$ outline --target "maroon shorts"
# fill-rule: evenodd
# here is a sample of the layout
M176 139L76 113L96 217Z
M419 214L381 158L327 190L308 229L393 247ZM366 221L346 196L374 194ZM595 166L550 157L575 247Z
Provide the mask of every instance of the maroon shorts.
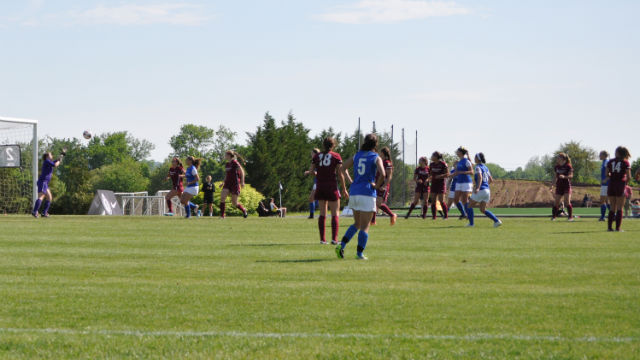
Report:
M624 195L625 188L627 184L624 182L618 182L610 181L608 186L607 195L607 196L616 197L623 197Z
M446 189L444 181L436 181L432 182L430 190L432 194L444 194L446 191Z
M317 184L314 196L315 200L331 201L336 201L340 199L340 193L335 185L329 185L329 186L321 184Z
M388 198L390 186L388 185L385 189L381 190L376 188L377 196L378 197L382 198L382 202L386 202Z
M223 190L226 189L228 190L230 194L235 195L240 195L240 186L239 188L238 184L227 184L225 183L223 187Z
M556 186L555 194L561 196L566 194L570 194L572 193L572 189L570 184L566 183L557 183Z
M415 194L420 194L420 198L423 199L427 199L425 198L429 197L429 187L427 186L422 185L418 185L414 191L417 193Z

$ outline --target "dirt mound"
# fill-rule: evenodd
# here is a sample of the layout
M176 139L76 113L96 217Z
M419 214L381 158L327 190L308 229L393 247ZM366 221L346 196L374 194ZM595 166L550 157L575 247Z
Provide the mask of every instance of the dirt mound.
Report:
M495 180L491 185L491 202L490 206L495 207L541 207L550 206L553 200L553 194L550 190L551 183L520 180ZM599 205L600 186L577 186L573 185L572 204L575 206L581 206L585 194L587 194L593 199L593 205Z

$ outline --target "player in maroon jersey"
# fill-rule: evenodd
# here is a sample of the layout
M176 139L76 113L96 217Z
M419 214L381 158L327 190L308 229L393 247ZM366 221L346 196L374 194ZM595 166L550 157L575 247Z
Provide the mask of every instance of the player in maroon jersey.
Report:
M183 183L183 175L185 174L185 170L181 161L178 157L173 157L171 165L168 174L165 180L171 179L172 183L172 187L170 191L165 198L168 209L168 216L173 214L172 198L178 196L176 197L181 197L184 190Z
M551 191L555 186L554 203L552 211L552 220L555 221L558 215L561 201L564 197L564 203L567 207L568 211L568 221L574 221L573 212L573 207L571 203L571 195L572 191L571 182L574 173L570 157L565 153L559 153L556 157L556 165L554 169L555 175L554 183L552 184Z
M444 218L448 220L448 208L444 198L446 190L446 180L449 176L449 169L447 164L443 159L443 155L439 152L435 151L431 157L431 162L429 166L429 171L430 175L429 179L431 183L430 194L430 198L432 218L434 220L436 219L437 207L437 202L441 203L442 210L444 214Z
M612 224L615 219L616 227L616 231L621 231L621 226L623 215L623 208L625 201L624 193L628 182L631 178L631 166L628 160L631 156L628 149L620 145L615 151L615 158L610 160L607 166L607 180L609 180L608 193L607 193L611 206L608 219L608 231L613 231Z
M392 164L390 149L387 147L385 147L380 150L379 154L383 161L383 166L385 170L386 184L388 185L383 189L376 189L377 194L376 203L377 208L376 210L380 209L390 217L390 224L391 226L395 225L397 218L397 214L393 213L386 203L389 195L390 189L390 184L392 179L393 173L393 162ZM373 215L371 222L371 224L376 225L376 211ZM379 178L381 174L377 174L376 181L380 180L382 182Z
M429 196L429 180L428 182L429 174L428 161L426 157L421 157L419 160L419 165L414 171L414 180L416 184L414 192L414 198L411 204L408 212L404 218L409 218L411 213L414 209L417 204L422 200L422 218L424 219L426 216L428 204Z
M337 240L339 228L340 193L337 179L339 179L342 191L348 198L345 182L344 175L342 171L342 159L340 155L332 151L337 143L332 137L328 137L323 140L324 151L316 154L312 160L310 173L315 175L316 181L315 200L319 201L319 206L320 214L318 218L318 226L321 244L327 244L325 233L325 221L328 207L330 209L332 217L331 225L332 231L332 244L337 245Z
M228 161L225 167L226 171L226 175L224 183L221 185L222 189L220 206L221 214L221 218L225 218L226 202L225 203L227 196L231 195L232 200L232 204L242 211L245 218L248 216L248 212L241 203L238 202L238 197L240 194L242 188L245 184L245 174L240 162L244 162L242 157L237 152L230 150L225 153L225 159Z

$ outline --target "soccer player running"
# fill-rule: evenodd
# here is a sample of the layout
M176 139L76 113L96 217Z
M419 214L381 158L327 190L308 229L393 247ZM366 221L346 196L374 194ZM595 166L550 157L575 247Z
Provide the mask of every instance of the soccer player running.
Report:
M600 205L601 216L598 221L605 222L606 212L609 207L610 211L610 206L607 195L608 193L608 171L609 153L604 150L600 152L599 157L602 162L601 167L601 188L600 199L601 207Z
M419 160L419 165L414 171L414 180L416 184L414 192L414 197L409 209L406 215L405 214L405 219L408 219L416 206L421 200L423 201L422 206L422 218L425 219L427 211L427 207L429 195L429 180L428 182L429 174L428 161L426 157L421 157Z
M479 206L480 211L486 215L489 218L494 221L494 227L498 227L502 225L502 221L497 218L492 212L486 209L487 205L490 201L490 184L493 180L490 171L486 165L485 157L483 153L479 153L474 156L475 164L475 175L474 173L475 183L474 190L471 196L471 202L467 212L467 216L470 226L474 226L474 206Z
M380 150L379 155L382 159L385 172L386 182L387 186L381 189L377 189L376 210L373 215L371 223L374 225L376 224L376 214L378 209L380 209L390 217L390 224L391 226L395 225L397 218L397 214L393 213L386 203L387 203L388 196L390 191L390 185L393 174L393 162L392 164L390 149L387 147L385 147ZM376 177L382 176L379 172ZM380 181L377 178L376 181Z
M181 197L184 191L183 181L183 177L185 173L183 165L181 161L177 156L172 159L172 163L167 176L165 180L171 179L172 183L172 188L169 192L165 197L167 207L169 211L166 215L173 216L173 209L172 198L178 196L176 197Z
M325 233L325 222L327 214L327 208L330 209L332 217L331 223L332 235L332 244L337 246L337 240L339 228L340 193L338 189L338 180L339 178L342 191L348 198L345 182L344 175L342 171L342 157L337 153L332 151L337 143L332 137L328 137L323 140L323 145L324 151L316 154L312 160L312 164L310 172L315 175L317 182L314 200L319 200L319 206L320 214L318 218L318 226L321 244L327 244Z
M369 237L368 232L373 214L376 210L376 189L383 189L387 186L383 161L376 152L378 141L376 134L369 134L365 136L364 141L360 149L355 156L346 160L343 166L344 172L347 173L349 168L353 166L355 175L354 180L350 187L349 198L349 207L353 210L354 216L354 224L349 227L342 239L341 244L336 247L336 253L339 258L344 258L344 249L352 238L358 231L357 259L362 260L367 260L364 253ZM379 182L375 183L377 172L383 176L377 178Z
M209 216L213 216L213 206L215 189L215 185L212 181L211 175L207 175L205 182L202 187L202 191L204 195L203 198L205 206L207 207Z
M242 204L238 202L238 196L240 195L242 187L245 185L245 173L243 168L239 162L244 162L243 158L235 151L230 150L225 153L225 159L228 161L225 167L226 171L226 175L224 183L221 185L222 189L220 206L221 214L221 218L225 219L226 199L231 194L232 204L242 211L244 218L247 218L248 213Z
M315 194L317 187L317 179L314 173L311 172L311 170L307 170L304 174L305 176L312 175L314 176L312 189L309 196L309 215L308 219L314 219L315 214L315 210L319 205L318 201L315 198ZM314 148L311 153L311 158L313 162L313 158L321 151L318 148Z
M42 157L42 166L40 175L37 182L38 197L35 202L32 214L33 218L38 218L40 215L40 208L46 197L42 211L42 217L48 218L49 214L48 212L53 199L52 194L49 188L49 183L51 180L54 169L58 167L66 154L66 149L63 149L58 159L54 161L52 153L48 152L44 153Z
M458 161L453 162L453 167L450 171L450 175L448 180L449 184L448 189L449 187L447 202L447 208L451 208L454 203L455 198L456 178L452 176L455 171L456 166L457 168ZM455 205L458 209L462 209L463 212L459 215L459 220L467 219L466 213L463 208L461 202Z
M455 177L456 181L455 196L454 201L461 214L467 214L467 218L469 216L470 206L469 200L473 190L473 178L474 172L472 163L467 149L460 147L456 150L456 154L459 158L458 163L456 166L456 170L451 176ZM471 223L466 226L473 226Z
M444 200L444 195L446 191L446 180L449 175L449 169L447 164L443 159L443 155L439 152L435 151L431 156L431 162L429 166L430 180L431 181L430 196L432 219L436 220L437 207L436 202L439 201L441 205L444 214L444 218L448 220L448 207Z
M197 159L190 155L186 160L187 169L184 175L180 175L186 179L186 186L181 196L181 202L185 209L186 214L185 217L189 219L194 211L197 215L198 206L190 201L194 197L198 195L200 189L199 185L200 177L198 171L201 161L200 159Z
M623 215L623 208L625 201L624 193L628 182L631 178L631 166L628 160L631 156L628 149L620 145L615 151L615 158L610 160L607 167L608 171L607 173L609 182L608 191L608 196L611 206L608 219L608 231L613 231L612 225L615 220L616 226L616 230L620 233Z
M554 205L552 211L552 221L555 221L560 212L560 207L561 201L564 197L564 203L568 210L568 221L572 222L575 220L573 216L573 207L571 203L571 196L572 190L571 181L574 173L570 157L565 153L559 153L556 157L556 165L554 169L555 175L555 180L551 188L552 192L555 186Z

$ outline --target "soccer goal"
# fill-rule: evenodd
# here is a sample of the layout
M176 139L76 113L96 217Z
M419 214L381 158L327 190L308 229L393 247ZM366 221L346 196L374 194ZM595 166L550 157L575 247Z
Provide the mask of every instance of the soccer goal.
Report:
M0 117L0 214L13 214L28 213L37 196L37 184L39 159L38 146L37 120L20 119L4 117Z

